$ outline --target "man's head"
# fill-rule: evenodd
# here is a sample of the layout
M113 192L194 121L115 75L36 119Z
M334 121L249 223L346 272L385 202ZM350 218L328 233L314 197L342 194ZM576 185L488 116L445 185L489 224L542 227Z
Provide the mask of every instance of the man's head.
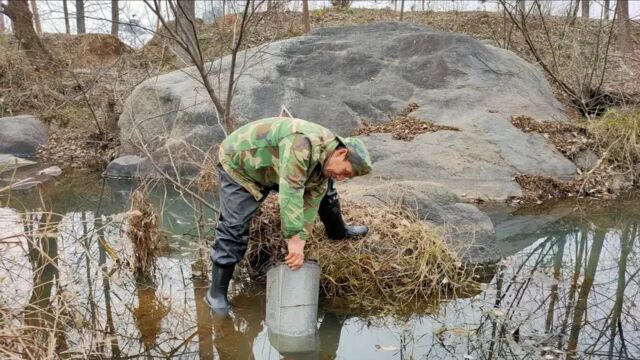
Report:
M371 162L370 157L362 140L355 138L345 138L337 137L341 144L330 154L325 163L323 168L323 172L325 176L331 177L338 181L354 177L368 174L371 170Z

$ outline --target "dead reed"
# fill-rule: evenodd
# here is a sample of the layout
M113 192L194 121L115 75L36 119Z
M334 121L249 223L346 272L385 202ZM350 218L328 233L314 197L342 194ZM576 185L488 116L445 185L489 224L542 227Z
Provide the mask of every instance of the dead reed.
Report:
M133 245L134 257L133 256L135 273L142 276L147 276L151 275L154 269L157 255L156 253L160 246L162 239L167 235L160 227L158 215L152 205L148 200L148 190L144 184L131 194L131 208L128 214L128 225L127 234Z

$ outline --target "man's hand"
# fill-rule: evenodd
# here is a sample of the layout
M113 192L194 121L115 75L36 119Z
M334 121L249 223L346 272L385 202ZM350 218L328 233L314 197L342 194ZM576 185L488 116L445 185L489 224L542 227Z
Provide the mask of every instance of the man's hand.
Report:
M285 262L290 269L295 271L302 267L304 260L304 251L305 241L301 239L297 234L288 240L288 253L285 258Z

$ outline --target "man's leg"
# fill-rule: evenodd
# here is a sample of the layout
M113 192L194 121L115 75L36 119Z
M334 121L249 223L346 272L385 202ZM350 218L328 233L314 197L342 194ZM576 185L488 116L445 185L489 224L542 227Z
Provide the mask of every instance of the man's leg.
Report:
M320 203L318 214L325 227L326 234L330 239L337 240L355 237L368 234L368 227L361 225L354 225L350 226L345 223L341 212L340 203L334 180L330 178L327 193Z
M216 233L216 237L211 254L212 266L212 274L211 285L205 299L209 306L217 313L228 313L230 306L227 297L228 288L235 266L243 257L246 251L249 238L250 221L261 203L254 198L248 191L234 181L222 168L218 165L219 183L220 213Z

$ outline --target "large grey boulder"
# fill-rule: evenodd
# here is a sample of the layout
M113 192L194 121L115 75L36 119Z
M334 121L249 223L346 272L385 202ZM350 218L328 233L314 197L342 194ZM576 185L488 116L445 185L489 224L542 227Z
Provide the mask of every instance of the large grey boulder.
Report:
M276 42L246 51L238 56L241 75L237 80L232 108L239 125L260 118L277 115L284 104L295 116L317 122L345 136L361 126L363 120L381 122L405 108L410 101L421 105L411 116L459 128L458 132L444 131L419 135L410 143L392 139L389 135L364 136L374 157L374 177L407 181L427 181L444 186L461 197L501 200L522 194L512 176L522 173L568 178L575 174L577 168L540 135L522 133L509 122L510 115L527 115L536 119L564 121L565 115L540 71L534 66L508 51L488 45L461 34L440 32L417 25L400 23L379 23L374 25L317 29L308 35ZM189 68L152 78L139 85L127 100L119 124L121 128L122 155L143 155L141 143L161 166L169 159L175 163L188 163L190 169L201 160L203 154L225 137L213 106L194 69ZM213 85L223 84L217 93L224 93L231 59L227 57L208 65Z
M487 216L465 200L476 198L498 200L521 195L521 189L513 179L515 174L523 173L568 178L575 174L577 168L539 134L521 132L508 121L512 115L524 115L541 120L566 121L565 115L541 72L534 66L510 52L475 40L465 35L441 32L412 24L398 23L379 23L373 25L317 29L308 35L268 44L239 54L237 68L241 74L237 79L232 109L238 126L256 119L277 115L283 104L297 117L317 122L342 135L348 135L361 126L364 120L378 124L401 112L412 101L421 106L410 115L420 119L455 127L460 130L420 134L410 142L393 139L388 133L363 136L373 158L373 174L340 186L346 197L376 203L384 196L415 207L417 214L438 227L449 244L467 258L477 262L495 261L499 256L492 222ZM225 134L214 108L193 67L150 79L139 85L127 100L119 122L123 157L107 169L107 175L130 174L141 176L156 169L137 156L153 158L160 167L196 172L199 160L224 138ZM225 94L231 59L226 57L207 65L218 94Z
M20 116L4 117L0 118L0 154L11 154L17 156L27 157L34 156L38 148L42 145L46 143L47 137L46 126L37 118L30 115L18 115Z

